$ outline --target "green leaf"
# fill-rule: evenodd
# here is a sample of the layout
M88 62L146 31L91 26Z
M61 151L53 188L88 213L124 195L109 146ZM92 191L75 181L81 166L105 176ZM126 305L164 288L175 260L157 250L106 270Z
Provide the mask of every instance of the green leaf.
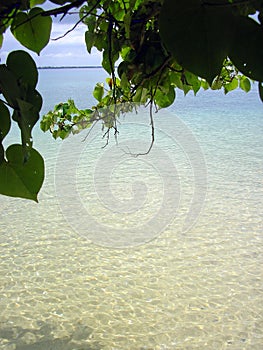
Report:
M209 85L206 81L202 79L201 82L201 87L205 90L209 89Z
M107 36L103 33L96 33L96 39L94 43L94 46L100 51L102 51L104 47L105 49L106 44L105 43L107 39Z
M13 108L17 108L17 98L21 96L21 92L16 79L14 75L6 66L6 65L2 64L1 66L0 64L0 90L1 92L4 96L9 105L13 107Z
M32 124L36 123L37 119L38 111L36 107L30 103L26 101L20 99L16 100L18 101L19 111L22 115L28 122L30 125L31 127L32 125Z
M2 143L0 143L0 166L1 164L4 160L4 149Z
M233 78L232 81L226 84L225 83L224 90L225 94L226 94L231 91L236 90L234 89L238 88L238 80L237 78Z
M237 17L235 23L236 31L235 39L229 53L229 57L238 70L251 79L259 81L263 81L263 32L262 27L252 19L243 17Z
M111 67L112 69L110 62L108 50L104 50L103 53L102 66L107 73L111 74Z
M39 112L41 110L43 99L42 101L42 97L37 90L35 90L31 89L27 91L25 98L26 101L33 105L35 109Z
M52 21L49 16L40 16L44 11L40 8L36 7L30 10L29 15L23 12L19 12L14 19L11 26L11 30L16 39L24 46L40 55L41 50L49 43Z
M201 86L201 82L199 78L194 74L190 72L186 71L184 74L187 84L189 84L193 90L195 95L198 92Z
M148 89L142 87L138 87L140 88L137 88L136 93L133 98L133 102L136 102L142 104L146 103L148 99L148 93L149 93Z
M190 90L191 92L191 87L189 85L185 84L182 85L182 90L183 90L185 95L187 95Z
M218 77L215 79L214 80L211 85L211 89L214 90L220 90L222 88L223 84L223 80Z
M242 90L246 92L249 92L251 88L251 84L249 79L247 77L243 76L240 79L239 85Z
M30 156L27 162L24 162L24 150L22 146L17 144L9 146L6 152L6 157L7 161L5 160L1 163L0 168L0 194L1 194L13 197L19 197L24 198L31 199L37 202L37 195L42 185L44 178L44 163L43 159L39 153L34 149L30 149Z
M92 33L88 31L85 32L85 37L86 47L88 52L91 53L91 50L94 45L94 42L96 38L96 34Z
M259 82L259 95L261 99L262 103L263 101L263 83L261 82Z
M79 17L80 15L80 19L82 19L83 23L87 25L88 29L88 30L90 33L94 33L95 28L97 23L96 18L95 16L86 16L86 12L87 13L92 9L88 6L84 5L80 10Z
M104 94L104 88L103 84L99 83L97 83L94 89L93 94L93 95L97 101L101 102L102 98Z
M17 80L21 81L22 79L23 83L26 83L32 87L35 88L38 80L38 73L36 65L34 61L31 57L27 52L21 50L17 50L10 53L7 58L6 64L9 70L13 72Z
M51 116L51 114L47 113L47 114L43 116L43 118L40 123L40 127L43 132L45 132L49 130L50 130L51 125L53 124L53 120Z
M175 89L171 86L170 85L168 93L164 93L161 89L157 89L154 97L156 104L161 108L165 108L169 106L174 102L175 98Z
M199 0L176 0L165 0L160 15L160 34L163 41L167 48L173 55L179 64L196 75L206 79L211 84L214 78L220 73L224 59L227 55L229 47L232 41L231 31L232 19L231 12L226 8L222 6L206 6Z
M170 80L171 82L174 86L179 88L180 89L184 88L183 87L182 77L182 73L180 72L181 73L173 71L171 72L170 73Z
M32 8L36 6L37 5L42 4L47 0L30 0L30 8Z
M4 35L0 34L0 49L2 47L3 41L3 36Z
M8 133L10 129L11 125L10 114L8 109L0 100L0 143Z
M104 40L104 45L105 49L103 51L103 55L102 66L110 75L113 68L114 70L114 65L117 60L118 60L119 56L119 45L116 40L112 40L112 46L111 51L108 44L105 45L105 37Z
M131 12L127 12L124 16L123 21L124 21L124 25L126 38L128 41L130 38L130 32L131 20L132 16L131 18Z

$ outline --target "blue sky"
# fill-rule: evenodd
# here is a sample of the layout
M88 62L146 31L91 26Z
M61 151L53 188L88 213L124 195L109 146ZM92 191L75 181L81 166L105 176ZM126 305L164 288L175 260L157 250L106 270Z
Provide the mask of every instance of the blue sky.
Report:
M84 34L85 36L86 25L80 24L75 30L63 38L55 41L51 40L47 46L41 51L40 56L24 48L13 36L8 30L4 35L4 41L0 53L1 63L4 63L9 52L18 49L22 49L30 53L38 66L72 66L101 65L101 53L93 49L92 55L88 54L86 48ZM78 21L78 15L69 15L60 22L59 19L54 19L52 27L51 39L57 38L65 33ZM49 8L51 6L44 6Z

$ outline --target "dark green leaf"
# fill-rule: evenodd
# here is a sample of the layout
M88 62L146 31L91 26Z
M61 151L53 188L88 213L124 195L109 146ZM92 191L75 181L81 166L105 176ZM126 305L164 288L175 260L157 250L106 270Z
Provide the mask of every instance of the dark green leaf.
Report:
M263 81L263 32L262 27L251 18L241 17L237 17L235 23L236 31L235 39L229 53L229 57L240 72L252 79L259 81Z
M4 160L4 149L2 143L0 143L0 166L1 164Z
M102 67L110 74L111 74L112 67L111 66L109 56L108 50L104 50L103 53Z
M42 98L38 91L34 89L35 90L32 89L28 90L25 97L26 101L33 105L35 109L39 112L42 106Z
M35 124L36 120L37 122L38 111L36 107L30 103L26 101L19 99L18 100L19 111L22 115L23 118L27 120L30 125Z
M106 46L105 41L106 43L106 35L102 33L97 33L96 35L96 39L94 43L94 46L100 51L102 51L105 46Z
M8 109L0 100L0 143L8 133L10 129L11 125L10 114Z
M44 11L40 8L36 7L30 10L29 14L22 12L18 13L14 19L12 23L11 30L16 39L24 46L33 51L39 54L44 47L49 43L52 21L49 16L40 16Z
M14 75L6 66L6 65L2 64L1 66L0 64L0 90L1 92L4 96L6 100L13 108L17 108L17 98L21 96L21 92L16 79Z
M96 34L92 33L88 31L86 31L85 34L85 39L87 50L90 54L91 52L91 50L94 45L95 37L96 39Z
M22 81L27 84L34 88L35 88L38 80L38 73L36 65L34 61L28 53L24 51L20 50L16 51L14 51L9 54L7 59L6 64L9 70L13 72L16 77L18 81Z
M21 130L22 140L23 145L32 146L32 138L31 133L34 125L35 125L39 118L38 110L32 104L20 99L18 99L18 104L19 110L18 112L13 114L13 119L18 122L19 126Z
M6 152L6 157L7 161L3 161L0 166L0 193L4 195L15 197L19 197L24 198L31 199L37 202L37 195L42 185L44 178L44 162L40 154L34 149L30 149L30 156L27 162L24 162L24 151L22 145L10 145Z
M129 41L130 36L130 32L131 20L131 12L127 12L124 16L123 21L124 21L124 25L126 37Z
M199 0L176 0L165 0L160 15L160 35L167 48L173 55L179 64L191 72L207 80L211 84L214 78L220 73L223 62L228 52L228 48L232 41L231 33L232 17L227 8L220 6L206 6Z

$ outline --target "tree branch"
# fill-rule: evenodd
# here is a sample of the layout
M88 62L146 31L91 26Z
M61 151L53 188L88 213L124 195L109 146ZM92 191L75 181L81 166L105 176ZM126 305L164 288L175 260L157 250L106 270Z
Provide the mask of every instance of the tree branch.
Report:
M79 20L78 20L72 28L70 28L67 32L60 36L51 40L55 41L63 38L74 30L83 20L85 18L91 14L93 10L97 7L100 1L101 0L98 0L94 6ZM64 13L63 18L66 14L68 13Z
M140 156L144 156L149 154L152 148L155 141L155 130L153 114L153 100L151 100L150 103L150 117L151 135L151 142L147 151L146 152L138 153L132 153L131 151L127 152L124 151L124 153L128 154L136 158Z
M87 1L85 0L76 0L69 4L61 7L49 10L46 11L41 14L43 16L56 16L60 14L61 14L65 15L67 12L73 8L77 8L84 4Z
M109 13L109 25L107 33L108 37L109 49L109 55L108 55L110 66L113 85L112 87L113 89L113 100L116 107L117 100L116 95L116 82L115 69L112 58L112 50L113 52L112 44L112 40L113 24L113 20L111 15Z
M11 108L15 110L15 108L7 102L4 100L3 101L0 97L0 102L1 102Z

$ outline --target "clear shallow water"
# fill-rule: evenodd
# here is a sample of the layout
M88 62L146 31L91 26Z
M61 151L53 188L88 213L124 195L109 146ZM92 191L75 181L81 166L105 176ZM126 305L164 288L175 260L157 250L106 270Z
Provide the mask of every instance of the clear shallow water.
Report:
M262 281L263 153L263 107L254 91L248 95L238 92L222 98L221 93L216 92L200 94L199 98L178 96L177 102L166 112L156 116L156 144L151 156L137 158L127 156L126 152L146 150L150 140L147 114L123 118L120 126L119 147L115 147L114 138L106 149L101 148L104 144L99 130L95 130L84 144L82 136L72 144L52 140L49 135L36 132L39 137L36 146L46 158L46 179L37 204L27 201L1 197L0 246L1 251L0 270L0 349L135 349L232 349L261 350L263 341L262 299L263 293ZM84 96L89 96L94 83L103 79L103 73L98 70L41 71L40 90L47 99L44 112L59 100L74 97L81 107L86 107ZM206 200L193 228L183 231L195 193L201 203L205 192ZM156 215L155 227L146 225L135 246L124 234L134 226L134 232L140 232L142 223L150 222ZM121 231L126 239L126 248L118 249L118 235ZM166 222L168 226L158 234L153 229ZM189 130L188 139L192 144L181 139ZM111 170L109 183L107 179L107 169ZM172 204L175 208L173 215L169 210ZM127 212L130 205L134 212Z

